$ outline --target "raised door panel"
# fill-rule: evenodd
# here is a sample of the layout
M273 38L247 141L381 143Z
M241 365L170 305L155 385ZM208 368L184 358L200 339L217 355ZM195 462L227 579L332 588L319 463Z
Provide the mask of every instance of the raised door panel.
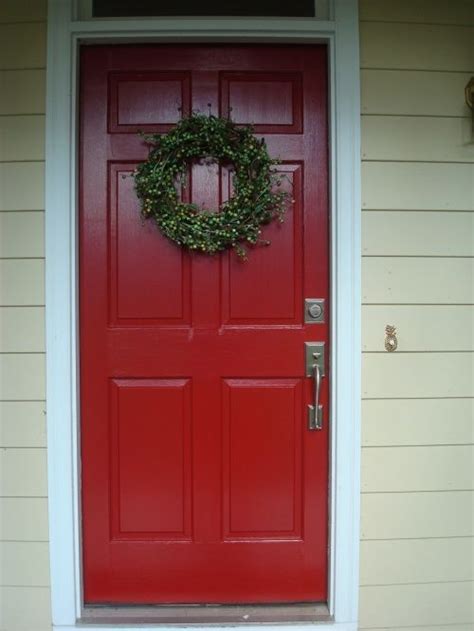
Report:
M236 72L234 73L221 73L220 82L221 101L223 114L229 116L235 123L252 125L257 133L290 133L297 134L302 132L302 76L298 73L284 73Z
M302 385L300 379L231 379L223 381L223 447L224 539L256 539L267 540L283 538L299 539L302 535Z
M111 298L109 307L111 324L123 325L128 324L184 324L189 322L191 305L190 294L190 270L189 257L161 234L154 222L140 220L140 205L134 190L133 171L135 164L119 164L111 163L109 175L110 205L109 224L108 228L110 248L109 268L111 289L110 294Z
M108 126L111 133L167 132L184 115L189 115L190 109L191 79L189 73L163 72L110 73L109 78L109 118Z
M162 379L113 379L110 384L111 414L110 432L111 458L111 500L112 540L123 539L166 540L189 539L191 535L191 433L190 382L185 379L166 380Z
M262 228L261 239L268 243L270 247L255 246L250 248L251 263L247 264L238 259L231 253L222 257L222 322L231 326L254 325L302 324L304 246L303 241L303 164L285 164L278 166L278 172L281 177L281 188L289 194L289 205L282 224L276 221Z

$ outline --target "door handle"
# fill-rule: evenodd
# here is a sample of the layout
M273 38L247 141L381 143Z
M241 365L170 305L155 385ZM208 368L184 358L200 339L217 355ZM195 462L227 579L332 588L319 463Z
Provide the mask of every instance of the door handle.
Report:
M324 376L324 343L305 343L306 351L306 376L313 378L313 403L308 405L308 428L310 431L321 430L323 425L323 406L319 403L320 399L321 381Z
M320 367L316 360L312 367L313 371L314 387L314 403L309 405L308 406L308 429L312 431L322 429L323 417L323 407L319 403L321 379L322 377ZM315 353L315 361L317 358Z

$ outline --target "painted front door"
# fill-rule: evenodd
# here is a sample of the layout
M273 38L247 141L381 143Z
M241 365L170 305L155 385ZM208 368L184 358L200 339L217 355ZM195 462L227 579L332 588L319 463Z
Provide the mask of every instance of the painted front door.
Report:
M328 341L328 324L305 324L304 298L324 298L328 304L328 251L326 50L316 46L146 46L89 46L82 51L80 121L80 363L84 591L86 603L231 603L324 602L327 598L328 500L328 378L322 379L323 431L308 431L307 409L313 397L312 381L305 376L304 343L310 341ZM154 224L141 221L131 173L137 163L147 157L147 147L137 132L165 132L193 110L232 118L238 124L253 124L257 135L264 138L271 156L280 158L284 184L295 200L284 223L266 226L263 235L272 245L252 248L245 263L231 251L215 256L189 254L162 236ZM229 169L217 165L193 164L185 197L213 209L232 193Z

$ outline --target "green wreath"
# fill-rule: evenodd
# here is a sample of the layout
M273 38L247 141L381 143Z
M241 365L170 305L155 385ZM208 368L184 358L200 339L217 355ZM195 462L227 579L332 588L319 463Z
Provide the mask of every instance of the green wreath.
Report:
M241 258L246 258L245 244L270 244L267 240L261 239L261 227L277 218L282 223L288 200L288 193L275 190L275 186L280 186L281 178L272 167L279 162L270 158L264 141L256 139L250 127L239 127L230 120L196 113L179 122L169 134L145 136L151 147L148 159L137 167L134 173L136 192L141 201L141 210L143 218L153 218L164 235L181 246L194 250L210 254L232 247ZM185 178L190 162L201 159L234 166L233 195L221 205L218 212L202 209L195 204L180 201L177 191L177 183L186 186Z

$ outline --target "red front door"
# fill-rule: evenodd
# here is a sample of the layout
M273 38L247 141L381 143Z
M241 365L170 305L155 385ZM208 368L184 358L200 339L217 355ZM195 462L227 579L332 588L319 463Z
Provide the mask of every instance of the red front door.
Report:
M90 46L82 50L80 156L80 351L84 594L86 603L250 603L326 601L327 597L328 495L328 378L323 379L324 426L321 432L308 430L307 407L312 401L312 381L305 376L304 342L328 340L328 324L304 324L304 298L328 298L327 103L325 47L314 46L146 46ZM283 161L279 167L295 201L283 224L265 226L263 235L272 245L253 249L244 263L231 251L217 256L189 254L162 236L154 224L141 221L131 171L149 153L138 131L165 132L191 111L229 116L238 124L253 124L256 134L265 139L270 155ZM230 193L229 171L216 165L194 164L187 193L193 201L215 209Z

